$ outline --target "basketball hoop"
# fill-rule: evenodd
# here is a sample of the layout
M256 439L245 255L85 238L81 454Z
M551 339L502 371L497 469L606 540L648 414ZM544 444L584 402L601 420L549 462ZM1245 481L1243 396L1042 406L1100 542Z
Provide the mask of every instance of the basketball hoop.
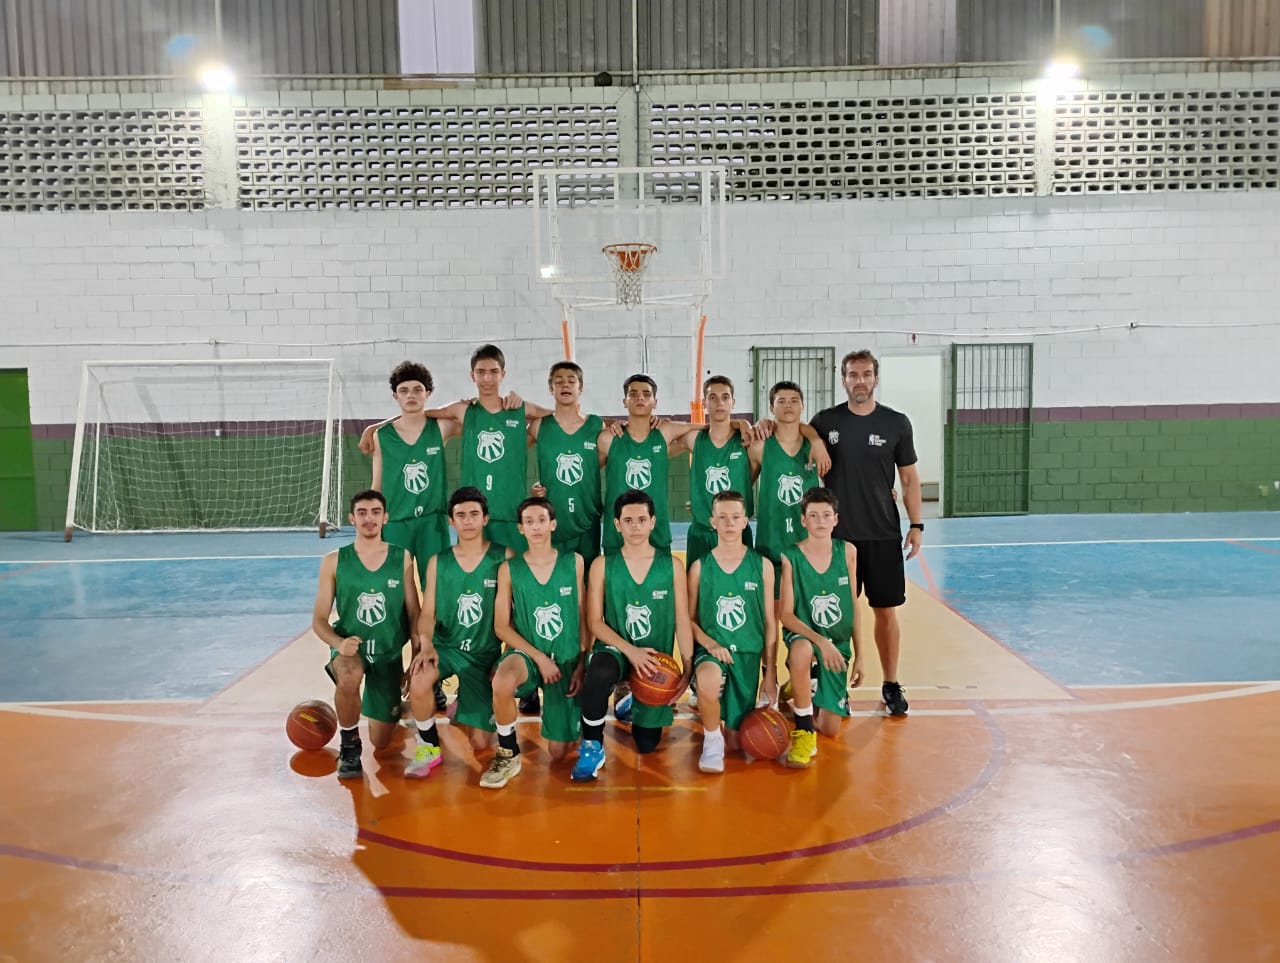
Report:
M642 303L642 293L645 270L649 256L657 252L657 246L647 243L615 243L603 246L602 251L609 259L611 272L616 285L618 303L628 307L636 307Z

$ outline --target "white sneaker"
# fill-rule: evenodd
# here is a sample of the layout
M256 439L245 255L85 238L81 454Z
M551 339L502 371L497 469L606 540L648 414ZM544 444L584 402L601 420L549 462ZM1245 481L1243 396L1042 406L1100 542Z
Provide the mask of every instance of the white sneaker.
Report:
M714 733L704 733L704 743L699 763L699 770L705 773L724 773L725 741L723 731Z

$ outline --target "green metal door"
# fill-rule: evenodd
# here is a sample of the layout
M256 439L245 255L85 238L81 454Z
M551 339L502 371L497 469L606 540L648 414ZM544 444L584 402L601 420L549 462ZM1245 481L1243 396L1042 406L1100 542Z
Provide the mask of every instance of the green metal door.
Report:
M945 435L946 485L944 495L944 511L947 516L1026 514L1029 510L1029 470L1032 403L1032 344L982 344L952 346L951 395Z
M0 369L0 530L23 531L36 529L37 523L35 478L27 372L23 369Z
M804 397L806 421L819 411L833 404L835 376L835 349L831 347L806 347L784 348L752 347L753 395L753 413L757 419L769 415L768 393L771 387L779 381L792 381L800 386Z

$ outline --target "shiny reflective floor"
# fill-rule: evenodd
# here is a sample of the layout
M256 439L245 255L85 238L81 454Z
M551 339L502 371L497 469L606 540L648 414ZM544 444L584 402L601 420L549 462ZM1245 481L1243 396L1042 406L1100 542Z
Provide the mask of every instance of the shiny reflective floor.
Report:
M524 771L502 792L476 786L488 754L474 757L459 732L442 727L447 762L421 783L402 779L408 740L367 758L363 781L338 783L333 752L299 753L283 738L283 712L302 697L326 697L320 643L305 631L318 555L341 539L224 536L79 539L67 547L42 535L1 538L0 741L6 763L0 822L0 960L19 960L598 960L840 958L866 954L907 961L1280 959L1280 764L1280 514L930 521L923 566L912 562L901 671L913 708L906 721L877 714L878 666L868 652L869 679L838 739L821 739L815 767L805 772L731 758L722 777L698 773L699 727L682 718L658 753L637 760L623 725L608 723L609 761L597 784L571 784L567 764L550 765L533 722L523 725Z

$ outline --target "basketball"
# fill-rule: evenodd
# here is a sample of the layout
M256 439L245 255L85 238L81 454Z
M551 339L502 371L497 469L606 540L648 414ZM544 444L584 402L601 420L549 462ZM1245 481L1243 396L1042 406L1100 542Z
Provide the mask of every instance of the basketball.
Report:
M286 732L289 739L298 748L306 750L318 750L328 744L337 730L337 717L331 706L321 700L309 700L298 704L289 713L286 724Z
M632 673L629 680L634 699L643 704L653 706L667 705L680 689L682 672L678 661L670 654L656 653L652 656L658 667L652 676L645 677L636 672Z
M759 760L775 759L790 746L792 727L788 720L776 708L764 707L753 710L744 717L739 728L740 743L745 752L753 758Z

